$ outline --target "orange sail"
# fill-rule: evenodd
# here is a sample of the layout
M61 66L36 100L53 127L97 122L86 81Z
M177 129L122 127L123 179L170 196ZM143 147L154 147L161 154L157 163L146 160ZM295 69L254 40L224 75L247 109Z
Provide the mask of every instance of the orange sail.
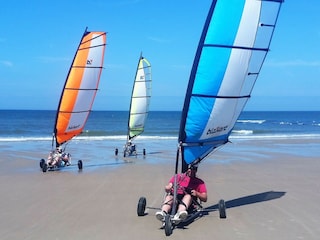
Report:
M56 121L54 129L54 134L56 142L56 147L68 141L81 133L89 116L97 92L103 65L104 55L106 43L106 32L89 32L86 30L82 38L69 71L61 97L57 112Z

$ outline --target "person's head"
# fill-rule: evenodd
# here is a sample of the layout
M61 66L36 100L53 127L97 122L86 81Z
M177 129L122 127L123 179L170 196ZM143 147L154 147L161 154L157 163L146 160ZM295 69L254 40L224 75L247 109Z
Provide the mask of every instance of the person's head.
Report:
M60 146L56 148L57 152L62 153L62 148Z
M196 165L189 164L188 166L187 175L191 177L195 177L197 172L198 166Z

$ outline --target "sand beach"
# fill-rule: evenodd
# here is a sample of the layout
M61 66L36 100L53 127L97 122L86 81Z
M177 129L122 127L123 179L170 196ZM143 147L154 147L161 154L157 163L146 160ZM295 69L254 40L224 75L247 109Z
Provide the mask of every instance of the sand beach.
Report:
M61 171L42 173L39 167L39 161L45 151L42 143L38 143L38 151L30 151L31 146L24 146L24 143L16 143L1 144L0 149L0 213L0 239L7 239L166 239L224 239L228 240L243 239L247 240L282 239L319 239L320 233L319 223L320 219L319 193L320 179L320 163L319 159L320 139L307 140L295 139L279 139L277 140L240 141L229 144L204 161L199 167L198 176L206 181L209 196L208 201L202 205L211 211L182 228L174 228L172 236L166 237L160 223L155 217L156 210L160 207L163 197L163 186L174 172L174 152L169 152L166 145L160 146L144 158L139 156L133 159L113 158L111 144L104 149L102 143L96 147L101 150L92 152L88 149L87 154L96 154L102 156L102 149L109 151L109 155L104 154L105 162L84 161L84 170L79 172L75 165ZM146 197L147 202L146 216L137 217L137 203L140 196ZM227 219L220 219L216 206L220 199L225 199L227 207ZM90 145L82 144L81 152Z

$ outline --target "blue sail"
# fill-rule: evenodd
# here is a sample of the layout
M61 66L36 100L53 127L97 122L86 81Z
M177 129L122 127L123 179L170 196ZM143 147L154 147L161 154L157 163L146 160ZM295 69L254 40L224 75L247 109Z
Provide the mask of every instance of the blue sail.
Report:
M190 76L183 108L179 134L179 146L184 164L194 164L199 162L209 155L212 151L228 142L229 136L241 112L247 103L268 51L283 0L215 0L211 5L198 46Z

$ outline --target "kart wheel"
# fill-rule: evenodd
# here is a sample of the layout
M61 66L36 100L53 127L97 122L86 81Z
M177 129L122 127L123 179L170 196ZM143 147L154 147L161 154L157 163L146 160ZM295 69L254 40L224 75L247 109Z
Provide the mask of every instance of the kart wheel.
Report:
M82 170L83 166L82 160L78 160L78 169L81 170Z
M47 171L48 167L48 165L44 162L42 166L42 171L45 172Z
M139 202L138 200L137 211L137 215L140 216L144 216L145 214L146 202L146 198L144 197L140 197Z
M115 156L119 155L118 154L118 148L116 148L115 151Z
M173 228L171 220L171 218L170 214L167 214L165 217L165 227L164 225L165 234L166 236L170 236L172 234Z
M44 165L45 161L46 160L42 159L40 161L40 167L42 170L43 167L43 163Z
M146 153L146 150L144 148L143 150L143 154L145 157Z
M218 204L219 208L219 212L220 218L224 218L222 219L226 218L226 210L225 201L222 199L221 199Z

